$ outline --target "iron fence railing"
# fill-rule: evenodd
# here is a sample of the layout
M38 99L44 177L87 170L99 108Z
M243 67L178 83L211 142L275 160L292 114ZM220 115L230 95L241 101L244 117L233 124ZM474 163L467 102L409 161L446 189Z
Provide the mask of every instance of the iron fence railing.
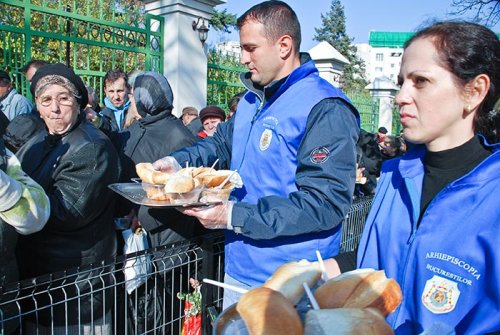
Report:
M193 240L164 246L118 257L109 262L68 270L10 284L0 288L0 334L8 334L14 329L14 333L31 334L181 334L184 314L184 303L176 297L178 292L187 292L191 290L189 279L194 278L200 280L206 278L223 281L224 265L224 239L221 231ZM343 224L341 252L354 250L358 244L371 203L371 198L365 198L353 204ZM202 334L211 334L213 321L221 310L223 292L221 288L202 284ZM135 266L140 260L150 262L152 269L143 285L128 294L123 269Z
M29 84L21 74L21 69L30 59L41 59L52 63L61 62L69 66L102 96L103 78L107 70L120 69L127 73L137 70L163 72L164 49L163 45L164 23L163 17L144 12L144 4L139 1L73 0L26 0L22 1L4 0L0 2L0 68L8 70L13 78L16 89L24 95L30 97Z

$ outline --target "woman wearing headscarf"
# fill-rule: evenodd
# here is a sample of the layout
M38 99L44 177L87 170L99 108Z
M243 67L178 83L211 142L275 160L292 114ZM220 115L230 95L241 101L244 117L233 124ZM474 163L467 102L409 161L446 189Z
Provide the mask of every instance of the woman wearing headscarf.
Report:
M51 212L47 225L38 233L20 238L18 246L18 257L21 278L28 278L100 262L113 257L116 252L116 241L113 220L113 196L107 185L118 181L120 172L119 158L110 140L86 119L83 110L87 106L88 95L81 78L63 64L48 64L39 69L32 79L30 88L47 131L38 133L25 144L17 154L26 173L43 187L50 200ZM63 327L69 333L109 333L111 320L106 313L111 306L100 290L106 278L101 276L91 279L95 272L79 272L78 282L68 286L61 298L69 302L38 312L35 326L37 330L50 332L52 323L56 327ZM41 295L37 301L38 307L51 303L48 296ZM91 291L93 295L85 295Z
M197 140L194 136L184 125L181 120L172 114L173 104L173 94L167 78L156 72L146 72L137 75L132 85L131 109L135 107L141 118L133 122L130 127L119 134L121 147L120 151L123 169L123 181L129 181L133 177L137 177L135 170L135 164L142 162L152 162L169 154L174 151L193 144ZM150 247L155 247L192 238L198 233L200 226L195 219L184 215L174 209L151 208L142 206L138 209L138 218L141 225L148 233L150 240ZM167 303L164 307L158 306L164 300L160 295L155 299L151 298L142 303L157 304L146 309L150 315L142 315L138 314L136 319L138 331L144 331L145 323L148 319L147 329L159 325L154 323L155 318L161 318L161 312L169 309ZM157 280L155 285L146 285L138 290L158 288L159 283L163 283L167 286L164 292L168 295L174 292L179 292L180 288L174 288L175 283L170 283L168 277L164 280ZM138 296L147 297L158 292L141 292ZM165 266L164 262L157 262L157 266L160 268ZM167 314L166 319L175 319Z

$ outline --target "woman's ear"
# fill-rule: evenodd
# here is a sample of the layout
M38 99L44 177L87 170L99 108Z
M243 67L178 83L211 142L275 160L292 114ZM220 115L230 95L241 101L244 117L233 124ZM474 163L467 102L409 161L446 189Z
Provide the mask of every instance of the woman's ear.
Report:
M468 90L467 98L467 102L470 106L471 111L475 111L481 104L486 96L489 90L490 86L490 79L488 75L484 74L479 74L481 75L476 76L473 80L469 82L467 92Z

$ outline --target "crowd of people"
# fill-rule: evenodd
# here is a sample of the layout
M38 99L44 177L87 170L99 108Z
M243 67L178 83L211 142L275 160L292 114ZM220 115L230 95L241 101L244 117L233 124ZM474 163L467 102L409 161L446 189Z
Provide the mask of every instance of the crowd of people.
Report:
M301 27L293 8L281 1L265 1L250 8L237 21L242 52L241 61L249 70L240 77L245 89L228 102L229 112L217 106L185 107L177 118L173 112L173 94L167 77L153 72L111 70L105 74L103 109L97 93L67 66L34 60L23 68L35 104L16 91L7 72L0 70L0 241L3 253L1 284L107 260L120 253L114 220L124 217L147 230L151 247L190 239L213 229L225 230L225 283L247 290L260 285L282 264L301 259L316 260L319 250L331 277L358 268L382 269L400 284L404 302L387 320L398 334L417 334L437 325L461 333L488 333L500 331L500 255L495 245L500 245L500 209L494 195L499 186L499 132L500 42L494 33L481 25L464 22L438 22L416 33L405 45L399 78L400 90L396 97L403 129L396 137L382 126L375 135L360 128L360 114L345 93L321 78L309 54L300 52ZM182 166L211 166L238 171L245 185L234 191L229 201L207 207L171 209L135 205L113 193L106 185L136 178L135 164L150 161L156 170L173 171ZM102 303L110 292L102 290L75 306L61 306L65 311L37 315L36 328L60 326L75 332L111 334L113 321ZM354 198L375 195L358 250L338 256L343 220ZM106 278L98 280L91 276L74 290L81 294L106 284ZM224 309L238 301L241 294L225 289ZM24 330L35 331L35 320L26 317ZM17 324L3 325L8 333L15 331ZM162 287L172 295L174 287ZM86 328L70 328L84 323Z

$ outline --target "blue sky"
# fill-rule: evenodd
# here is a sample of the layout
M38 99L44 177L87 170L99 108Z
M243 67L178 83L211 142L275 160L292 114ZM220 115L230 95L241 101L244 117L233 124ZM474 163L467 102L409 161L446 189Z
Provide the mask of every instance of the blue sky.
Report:
M345 11L347 32L350 37L354 39L354 43L368 43L369 30L386 31L415 31L424 23L434 20L454 18L448 14L454 9L451 5L453 0L341 0ZM308 50L318 43L312 40L315 34L314 28L321 27L321 14L325 14L330 10L331 0L284 0L297 12L302 28L302 51ZM215 8L220 11L226 8L229 13L240 15L253 5L261 2L261 0L227 0L226 4L220 5ZM208 43L214 43L227 40L238 40L237 31L230 34L219 34L210 30ZM500 32L500 23L491 28L496 32ZM463 19L470 19L470 17L463 17Z

